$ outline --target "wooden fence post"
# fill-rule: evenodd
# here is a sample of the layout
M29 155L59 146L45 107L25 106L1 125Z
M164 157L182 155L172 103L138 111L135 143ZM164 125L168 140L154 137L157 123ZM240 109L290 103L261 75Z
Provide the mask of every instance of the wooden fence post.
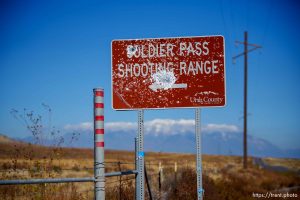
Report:
M122 176L119 176L119 200L122 200ZM119 160L118 165L119 171L123 171L121 169L121 164Z
M175 183L175 187L177 183L177 162L175 162L174 165L175 181L174 180Z

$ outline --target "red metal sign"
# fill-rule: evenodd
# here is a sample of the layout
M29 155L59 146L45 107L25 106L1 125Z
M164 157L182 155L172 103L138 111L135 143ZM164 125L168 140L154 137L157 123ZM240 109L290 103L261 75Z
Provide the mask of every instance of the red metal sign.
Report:
M112 104L114 109L120 110L143 109L172 108L193 107L202 107L225 106L225 70L224 47L224 40L223 36L209 36L207 37L164 38L156 39L118 40L112 41Z

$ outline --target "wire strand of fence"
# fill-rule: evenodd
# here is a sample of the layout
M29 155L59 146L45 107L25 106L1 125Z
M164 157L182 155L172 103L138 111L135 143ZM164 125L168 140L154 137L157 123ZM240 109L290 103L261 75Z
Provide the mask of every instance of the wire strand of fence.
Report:
M133 178L122 179L122 182L131 181L129 180L134 180L135 178L136 177L131 177ZM116 181L106 181L106 185L107 183L108 185L114 183L119 182L119 180L114 180Z
M81 167L81 168L75 165L76 166L74 166L70 168L60 168L60 166L53 166L48 169L41 168L41 169L32 168L28 169L21 168L13 169L0 169L0 172L6 172L4 173L23 171L33 171L33 172L38 170L39 171L66 171L64 170L77 171L92 170L95 168L91 167ZM135 165L135 163L133 162L106 162L103 164L110 165L119 165L117 164L126 165ZM160 163L158 162L154 162L156 163L150 162L146 162L145 165L150 166L156 166ZM162 163L163 166L174 166L174 163ZM182 162L184 163L176 163L179 165L186 165L186 163Z
M44 168L38 169L39 172L40 171L47 171L64 170L75 170L73 171L82 170L92 170L95 168L91 167L86 167L78 168L78 166L74 166L70 168L60 168L59 167L61 166L54 166L50 167L52 168L58 167L59 169L42 169ZM22 168L18 168L16 169L0 169L0 172L8 172L25 171L32 171L38 170L35 168L27 169ZM104 162L105 165L119 165L117 164L126 165L135 165L135 163L133 162Z

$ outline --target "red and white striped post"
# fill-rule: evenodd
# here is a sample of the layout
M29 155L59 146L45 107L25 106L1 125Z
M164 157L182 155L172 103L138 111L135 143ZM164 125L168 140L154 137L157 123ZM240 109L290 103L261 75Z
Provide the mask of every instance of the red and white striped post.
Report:
M95 187L95 200L104 200L105 198L105 174L104 153L104 90L99 88L97 88L93 90L94 96L94 165Z

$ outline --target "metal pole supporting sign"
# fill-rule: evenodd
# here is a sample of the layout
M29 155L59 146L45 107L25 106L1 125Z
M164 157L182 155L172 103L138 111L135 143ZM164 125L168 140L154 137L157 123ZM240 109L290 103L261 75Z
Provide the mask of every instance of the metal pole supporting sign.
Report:
M196 159L197 183L197 194L198 200L202 200L204 195L204 190L202 184L202 160L201 155L202 157L201 135L201 129L200 108L196 108L195 111L195 122L196 148Z
M144 200L144 111L142 110L138 110L138 125L137 144L137 155L138 153L137 162L137 167L138 175L137 173L136 194L136 200Z
M104 154L104 90L99 88L97 88L93 90L94 94L94 171L95 181L94 185L95 191L95 200L105 200L105 175Z

